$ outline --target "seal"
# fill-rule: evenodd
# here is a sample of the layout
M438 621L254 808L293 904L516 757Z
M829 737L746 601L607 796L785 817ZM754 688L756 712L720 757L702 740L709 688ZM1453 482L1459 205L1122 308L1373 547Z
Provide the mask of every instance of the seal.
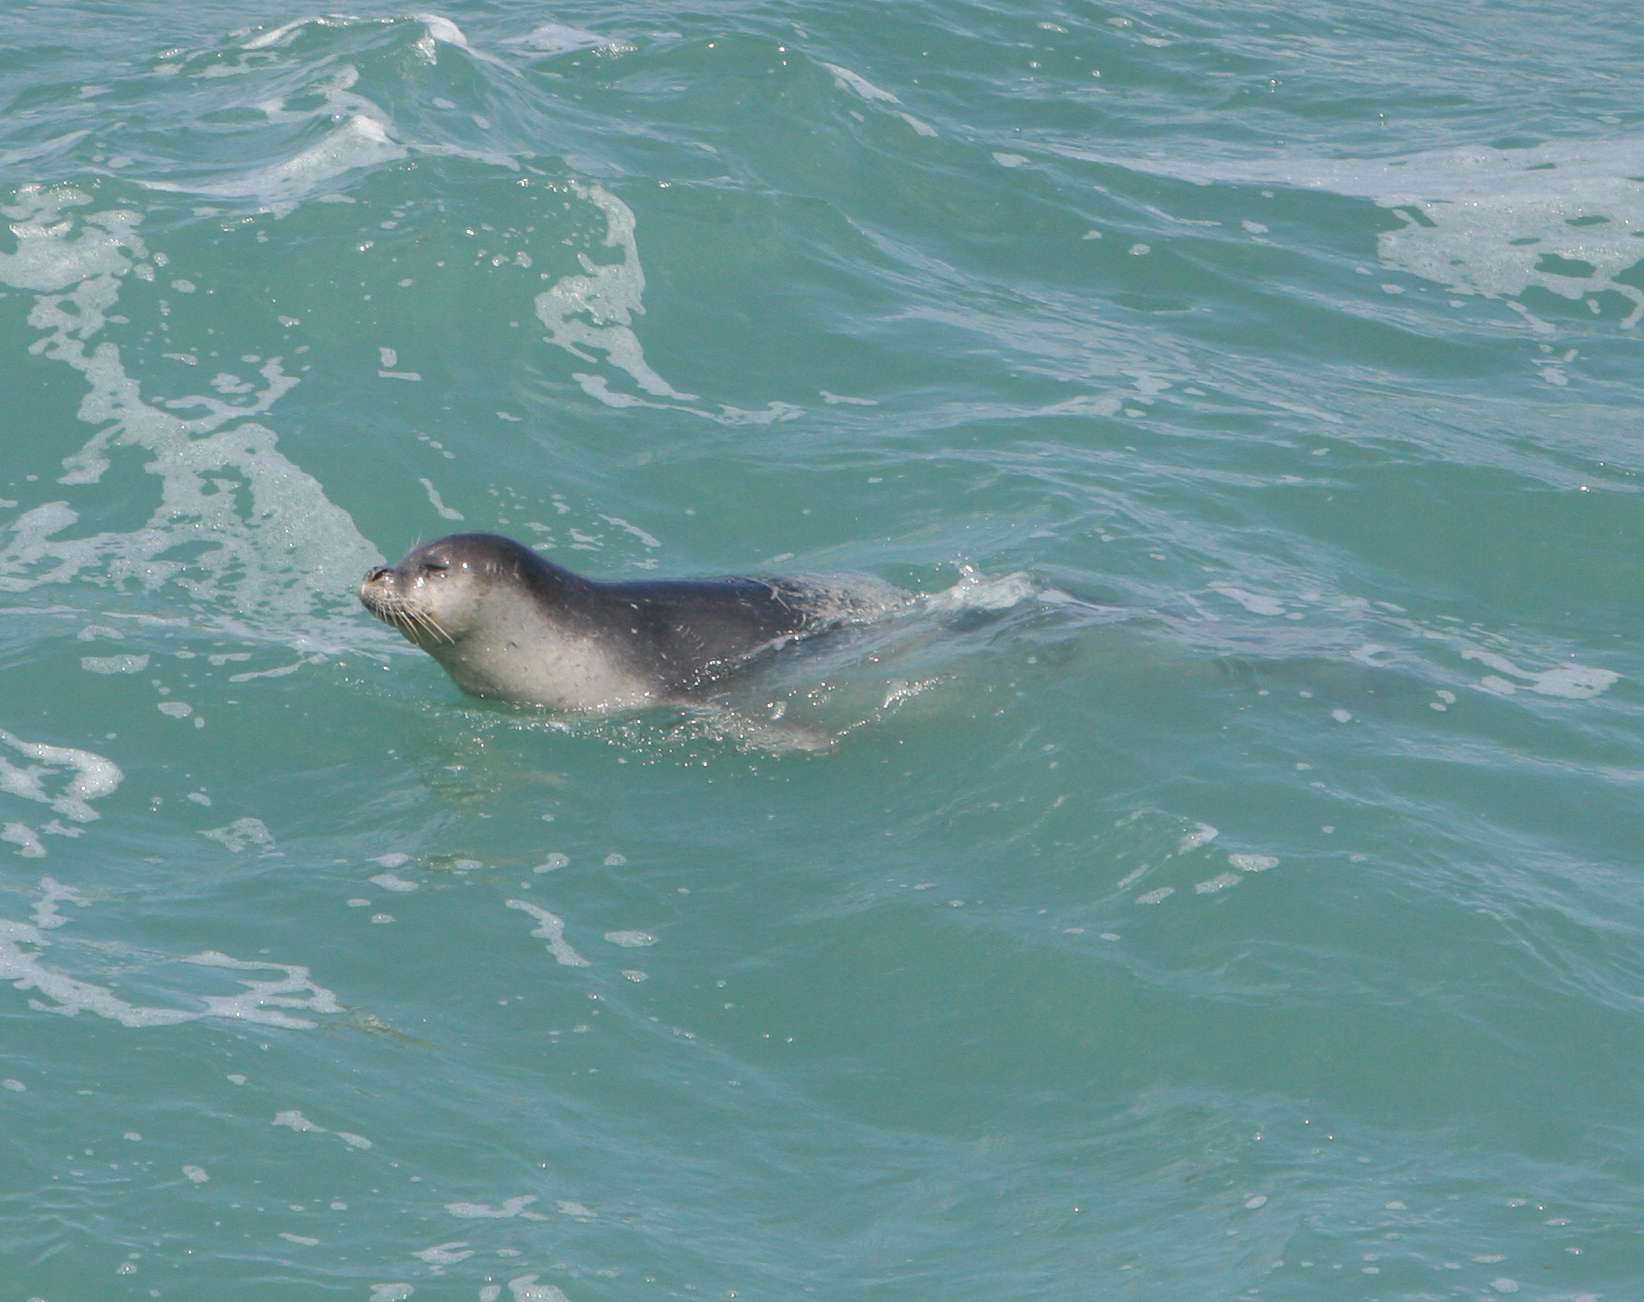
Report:
M515 540L483 532L449 535L411 550L397 566L373 568L357 589L364 607L435 658L466 693L483 698L573 710L607 710L700 701L732 675L790 642L825 629L868 619L893 605L888 588L780 578L752 577L604 582L576 575Z

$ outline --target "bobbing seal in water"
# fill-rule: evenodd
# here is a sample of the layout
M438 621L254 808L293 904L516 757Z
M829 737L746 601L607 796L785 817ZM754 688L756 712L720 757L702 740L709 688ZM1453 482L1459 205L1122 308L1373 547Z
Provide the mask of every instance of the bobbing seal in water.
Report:
M621 709L700 700L735 671L792 640L825 629L870 618L895 604L888 588L763 577L603 582L576 575L512 539L492 534L463 532L412 549L397 566L373 568L358 587L361 604L440 662L463 691L485 698L575 710Z

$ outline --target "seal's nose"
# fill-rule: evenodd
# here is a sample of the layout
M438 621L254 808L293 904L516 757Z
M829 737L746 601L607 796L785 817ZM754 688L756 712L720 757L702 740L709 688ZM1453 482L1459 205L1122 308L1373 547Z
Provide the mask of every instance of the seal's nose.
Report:
M367 573L364 579L364 583L373 583L378 581L391 572L390 567L380 566L372 569Z

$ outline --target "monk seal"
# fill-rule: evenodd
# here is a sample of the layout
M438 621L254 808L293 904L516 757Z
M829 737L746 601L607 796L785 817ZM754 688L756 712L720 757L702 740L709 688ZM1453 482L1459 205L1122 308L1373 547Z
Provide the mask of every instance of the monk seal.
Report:
M825 629L866 620L896 604L889 585L850 584L758 577L603 582L577 575L511 538L483 532L449 535L411 550L397 566L373 568L361 582L357 593L366 609L434 657L464 691L477 697L580 711L622 709L701 700L732 674L789 642Z

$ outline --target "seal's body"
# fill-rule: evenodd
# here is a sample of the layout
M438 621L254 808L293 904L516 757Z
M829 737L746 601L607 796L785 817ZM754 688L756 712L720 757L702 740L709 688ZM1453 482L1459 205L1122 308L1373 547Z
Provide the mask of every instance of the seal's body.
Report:
M495 534L453 534L412 550L397 566L373 569L361 582L358 596L367 609L439 660L461 688L474 696L574 710L616 709L699 699L733 671L799 636L881 612L888 604L880 594L788 579L739 577L714 579L602 582L575 575L518 542Z

